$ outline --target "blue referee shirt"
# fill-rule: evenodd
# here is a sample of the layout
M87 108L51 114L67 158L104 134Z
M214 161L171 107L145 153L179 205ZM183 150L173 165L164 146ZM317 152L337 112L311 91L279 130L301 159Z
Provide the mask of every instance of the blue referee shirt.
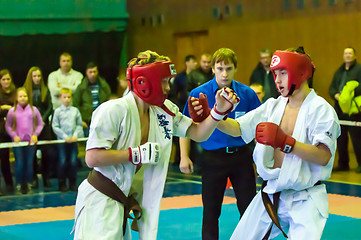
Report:
M255 92L249 87L243 84L233 80L231 86L231 88L235 91L237 95L240 98L240 102L234 111L228 114L228 118L229 117L234 119L242 116L246 113L256 108L261 105L261 104ZM245 143L241 137L233 137L224 133L217 129L215 130L207 141L202 142L201 145L204 149L209 150L214 150L226 147L236 147L245 145ZM207 95L209 106L211 109L214 106L216 93L219 89L215 77L213 79L202 85L196 88L191 91L189 96L199 98L199 94L202 93ZM184 109L183 114L190 117L189 113L188 104L188 99Z

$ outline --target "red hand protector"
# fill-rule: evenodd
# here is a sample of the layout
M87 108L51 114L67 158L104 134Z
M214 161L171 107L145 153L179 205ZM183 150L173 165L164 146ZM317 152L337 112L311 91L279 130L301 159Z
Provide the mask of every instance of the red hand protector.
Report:
M274 148L281 148L281 152L282 151L286 153L290 153L292 150L295 144L296 140L292 137L283 132L283 130L277 125L273 123L269 122L262 122L257 125L256 130L256 141L259 143L272 146Z
M189 113L191 117L194 122L201 122L206 119L209 115L211 110L209 107L207 96L204 94L200 94L199 100L198 98L193 98L189 97L188 102ZM198 116L196 109L195 111L194 107L201 105L202 107L203 112L199 115ZM194 106L193 105L192 103L196 101L199 101L199 105Z

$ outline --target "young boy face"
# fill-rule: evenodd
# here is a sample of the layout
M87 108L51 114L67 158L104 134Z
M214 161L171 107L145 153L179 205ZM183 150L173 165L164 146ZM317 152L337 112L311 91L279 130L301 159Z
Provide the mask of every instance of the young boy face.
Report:
M64 106L68 107L70 104L72 100L72 95L69 93L61 93L60 98L61 101Z
M277 69L275 70L274 70L276 77L275 82L279 92L283 97L287 97L289 92L288 87L288 71L284 69Z
M214 64L213 71L215 75L217 84L219 88L228 87L230 87L231 84L236 70L233 63L230 61L229 60L226 64L223 60L222 62L218 62Z

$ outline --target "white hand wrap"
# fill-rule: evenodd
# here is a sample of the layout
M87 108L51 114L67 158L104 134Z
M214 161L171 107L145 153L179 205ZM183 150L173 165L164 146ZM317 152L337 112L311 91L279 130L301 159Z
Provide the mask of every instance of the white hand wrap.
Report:
M132 148L129 148L129 160L132 164L136 165L143 164L150 164L154 165L158 163L159 159L159 152L160 148L159 143L154 143L148 142L140 146Z
M237 103L234 104L228 100L228 98L229 92L224 88L223 88L220 94L220 95L232 105L233 106L224 113L227 114L231 112L236 108L240 101L239 97L235 98L237 99ZM234 91L232 89L230 90L233 91L234 94Z
M227 113L219 113L221 112L217 111L216 106L216 104L212 109L210 113L211 117L216 121L219 121L225 118L226 114Z
M214 120L219 121L223 119L225 120L227 118L227 114L231 112L236 108L239 103L239 98L237 97L238 102L234 104L228 100L228 96L229 92L224 88L223 88L220 93L220 97L221 96L233 106L225 112L219 112L216 107L217 105L216 103L215 105L211 111L211 116Z

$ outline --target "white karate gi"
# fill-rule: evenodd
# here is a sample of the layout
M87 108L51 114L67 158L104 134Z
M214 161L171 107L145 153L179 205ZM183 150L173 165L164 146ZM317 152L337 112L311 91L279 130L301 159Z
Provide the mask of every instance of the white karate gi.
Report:
M99 167L93 168L110 179L123 191L125 195L137 193L136 198L144 211L142 217L138 222L139 230L139 239L148 240L156 239L161 198L162 198L171 149L173 136L185 137L187 130L193 121L180 113L177 106L166 99L165 104L171 112L175 113L174 117L168 114L161 108L154 106L149 106L149 116L150 120L148 142L156 142L160 144L160 158L157 165L143 165L140 171L135 174L136 166L131 163L120 164L113 166ZM141 145L141 124L136 103L133 94L128 94L122 98L106 102L99 106L93 114L90 129L90 133L86 149L100 148L120 150ZM123 220L124 210L123 205L99 192L84 179L79 189L76 205L75 222L75 239L104 239L108 240L123 239ZM129 224L124 239L131 239Z
M305 240L320 239L328 216L328 201L326 189L324 184L313 186L319 181L328 179L331 174L336 148L336 141L341 132L337 116L333 108L326 101L311 90L300 108L292 136L299 142L315 145L322 143L328 147L332 155L327 166L322 166L305 161L291 153L285 155L281 168L272 169L274 162L273 158L274 148L269 146L257 143L253 155L254 161L257 167L257 171L261 178L268 181L267 186L263 189L273 199L273 193L281 191L278 213L282 228L288 235L289 239L299 239ZM268 230L272 222L266 211L262 201L261 192L259 192L250 204L236 228L231 238L233 240L261 240ZM248 143L254 139L256 127L260 122L273 122L279 126L288 100L289 99L281 96L276 99L271 98L258 108L237 119L240 125L243 139ZM270 239L282 233L274 224Z

